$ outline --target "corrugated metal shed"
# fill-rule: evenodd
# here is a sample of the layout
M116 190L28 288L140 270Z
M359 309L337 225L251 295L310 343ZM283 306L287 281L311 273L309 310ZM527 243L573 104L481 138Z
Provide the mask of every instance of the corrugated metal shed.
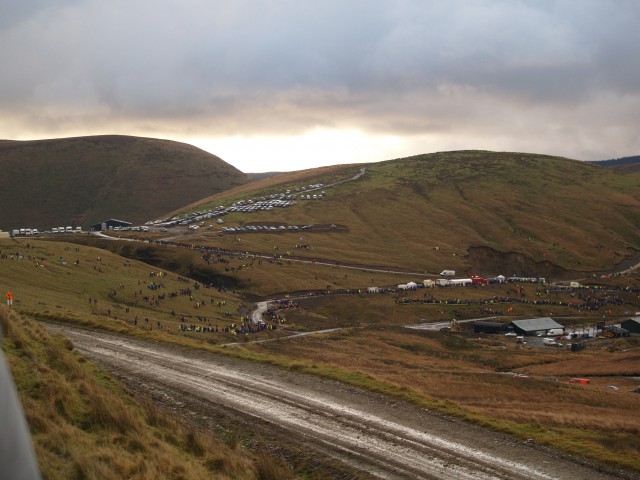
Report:
M627 330L631 333L635 334L639 334L640 332L640 317L633 317L629 319L621 322L621 327Z
M540 331L544 331L554 329L561 329L564 327L549 317L541 317L537 318L522 320L515 320L510 323L513 326L517 333L528 334Z
M105 221L91 226L90 229L92 231L103 231L107 230L111 227L130 227L133 223L115 219L110 219Z

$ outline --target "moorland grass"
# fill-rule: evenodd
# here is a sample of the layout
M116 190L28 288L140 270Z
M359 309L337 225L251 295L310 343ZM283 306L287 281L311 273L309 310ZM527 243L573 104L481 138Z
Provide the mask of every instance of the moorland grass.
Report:
M635 384L624 376L631 370L637 372L636 356L628 353L609 354L607 347L587 353L588 358L569 353L522 348L510 343L481 342L435 332L420 335L395 327L375 326L327 334L314 338L309 337L284 343L279 342L246 346L259 360L282 365L303 372L324 376L408 401L418 406L457 416L472 422L556 448L573 455L585 457L615 467L639 470L640 423L636 414L637 394L626 391ZM587 389L567 383L568 377L559 375L590 374L589 370L581 369L584 363L598 365L598 373L608 376ZM499 373L511 370L528 373L527 379ZM621 391L611 390L606 386L612 383L625 386ZM559 376L560 382L548 380L550 372ZM630 342L630 347L638 349L637 342ZM556 362L563 367L554 371ZM575 367L567 368L574 361Z
M181 336L186 334L177 328L181 324L213 325L220 329L240 320L239 311L244 302L236 293L210 288L196 288L194 280L182 281L177 274L124 258L96 248L65 243L32 240L0 240L0 251L7 256L0 258L0 281L4 292L11 291L14 298L14 308L18 311L57 321L70 321L81 325L102 327L117 332L136 331L140 334ZM231 335L207 336L220 341L233 341ZM180 294L186 288L191 289L191 294ZM162 284L158 289L148 288ZM171 292L178 294L172 298ZM200 321L198 316L207 320Z
M94 296L113 302L108 293L125 271L134 273L128 281L147 277L153 268L135 261L122 271L114 268L125 259L90 247L51 243L44 245L34 242L34 252L54 250L86 254L86 277L73 286L68 283L72 277L65 268L52 269L56 273L44 283L38 268L28 263L3 263L4 281L18 284L16 308L33 308L32 313L104 328L109 330L221 352L298 371L325 376L407 400L417 405L466 418L477 423L560 448L567 452L592 458L607 464L636 469L638 420L632 415L635 396L625 391L617 392L606 388L608 384L596 382L588 389L573 385L552 383L544 379L551 375L599 374L603 376L602 382L613 382L631 387L618 376L633 373L637 361L632 349L638 347L627 340L603 342L602 348L573 355L564 352L523 348L508 343L447 336L437 333L419 333L386 325L414 323L422 315L435 319L450 319L454 306L445 305L395 304L392 296L362 295L313 298L300 302L301 308L286 312L288 323L301 330L333 326L344 327L340 332L301 339L247 346L242 349L221 348L197 338L135 328L123 318L114 318L84 306L84 296L68 293L87 284ZM280 273L286 263L268 266L271 277L286 284L286 276L296 275L295 269ZM98 253L103 256L104 274L114 276L105 280L92 267L91 258ZM462 295L479 298L496 289L460 289ZM517 379L498 373L507 370L525 371L530 377ZM40 285L42 291L34 296L20 286ZM169 319L169 308L150 310L164 319ZM451 295L451 290L445 289L429 295ZM148 306L130 306L148 314ZM598 371L585 369L585 365L598 365ZM185 314L194 306L185 301ZM350 272L345 284L356 279ZM505 295L510 285L497 292ZM227 299L231 302L237 298L231 295ZM13 242L11 247L25 244ZM51 305L61 307L52 311Z
M424 155L367 165L367 174L357 181L328 188L324 200L301 202L293 208L249 213L233 213L225 217L227 225L241 225L251 222L274 222L313 224L342 224L349 228L348 232L329 234L305 233L304 238L313 246L313 255L322 258L372 265L384 264L433 273L449 268L465 271L471 266L465 256L469 246L487 246L499 252L518 252L531 261L546 261L565 269L585 272L610 271L633 250L640 250L636 226L640 223L640 200L636 194L640 176L636 171L625 173L563 158L527 154L465 151ZM210 205L227 204L231 199L252 198L263 193L260 182L216 195ZM257 234L238 236L247 250L263 250L259 246L274 242L274 235ZM297 177L275 177L268 179L270 186L280 185L281 189L295 187ZM284 233L276 237L284 243L294 243L300 234ZM477 272L484 274L527 274L531 266L525 264L520 272ZM346 179L361 167L345 166L340 174ZM309 175L307 181L316 183Z
M253 457L246 451L227 446L224 441L180 423L172 415L147 402L140 405L124 392L120 386L74 351L71 343L63 337L48 334L41 326L0 305L0 321L5 334L3 345L32 434L39 466L44 478L51 479L187 479L232 478L236 479L291 478L291 471L277 460L263 455Z
M113 218L139 223L155 218L190 202L249 181L246 175L217 157L187 144L164 140L116 135L30 141L5 141L0 144L0 168L14 173L0 177L0 202L3 206L3 228L38 228L42 231L54 226L81 225L87 228L92 224Z

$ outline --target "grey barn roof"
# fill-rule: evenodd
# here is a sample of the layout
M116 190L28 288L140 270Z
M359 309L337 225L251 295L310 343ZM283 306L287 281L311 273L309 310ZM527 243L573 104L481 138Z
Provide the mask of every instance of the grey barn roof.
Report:
M621 322L621 326L626 329L631 333L635 334L640 333L640 317L632 317L628 319Z
M532 332L533 331L547 330L559 328L565 328L556 322L556 321L549 317L540 317L538 318L529 319L523 320L515 320L511 322L511 324L524 331Z
M131 222L124 221L117 219L112 219L114 218L106 220L102 222L99 223L115 222L129 225L133 225L132 224Z

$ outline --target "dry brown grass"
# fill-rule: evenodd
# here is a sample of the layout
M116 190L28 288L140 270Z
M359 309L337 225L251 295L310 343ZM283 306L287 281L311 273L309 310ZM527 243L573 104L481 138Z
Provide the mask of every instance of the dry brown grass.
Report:
M277 342L251 346L251 350L273 356L283 356L303 370L318 373L338 369L367 376L382 385L392 385L419 398L436 400L439 405L454 405L456 413L477 422L558 447L575 454L588 456L606 463L639 469L640 437L640 420L636 413L638 397L626 388L616 391L606 387L612 383L629 387L620 377L634 361L631 352L609 353L607 348L582 355L529 348L522 348L510 342L478 341L476 337L415 332L395 327L372 326L346 330L318 337L307 337L284 343ZM572 376L588 363L600 363L600 373L608 376L606 381L586 386L570 384L561 369L555 370L554 365L566 366ZM529 376L525 378L499 373L512 369ZM547 380L552 374L558 378L559 382ZM628 362L618 363L624 357Z
M288 469L276 460L269 461L260 456L253 460L247 452L232 448L208 434L180 424L170 415L147 402L140 407L112 380L81 357L64 337L50 335L39 325L20 316L4 307L0 307L0 318L6 337L3 344L31 430L39 465L44 478L51 479L187 479L232 478L236 479L287 478L277 472L290 474Z

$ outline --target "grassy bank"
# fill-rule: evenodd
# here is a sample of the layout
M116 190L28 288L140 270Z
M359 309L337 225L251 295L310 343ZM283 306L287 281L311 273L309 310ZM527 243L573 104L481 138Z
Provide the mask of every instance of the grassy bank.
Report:
M221 440L182 424L166 412L148 403L140 405L124 392L118 384L75 352L71 343L63 337L49 335L44 328L4 307L0 307L0 320L6 336L3 345L30 427L41 472L46 479L191 479L230 478L249 479L266 478L279 479L293 477L289 469L262 455L254 457L238 445L229 446Z

